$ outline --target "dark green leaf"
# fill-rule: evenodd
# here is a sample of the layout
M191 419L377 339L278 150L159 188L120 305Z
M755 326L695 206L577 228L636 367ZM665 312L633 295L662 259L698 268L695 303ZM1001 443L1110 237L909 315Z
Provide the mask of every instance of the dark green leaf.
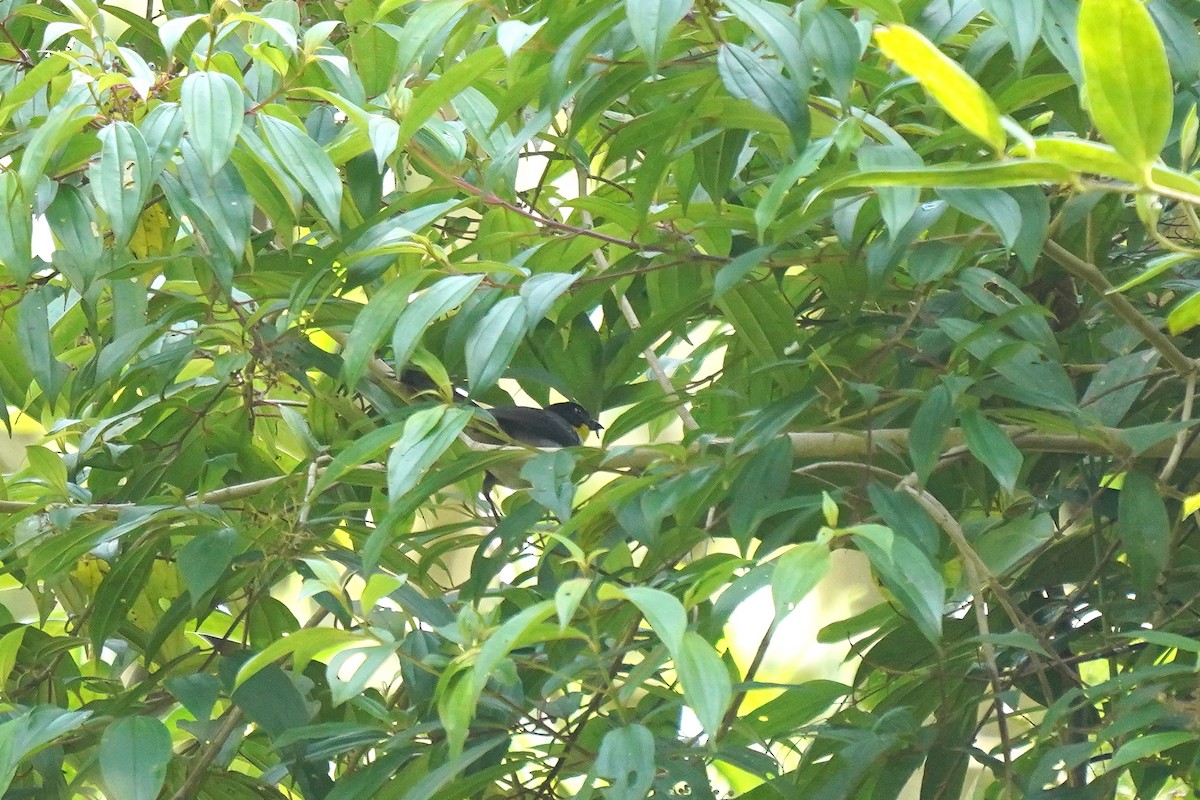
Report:
M1002 428L989 420L976 409L964 409L960 414L961 423L968 447L973 455L986 467L1000 485L1008 492L1014 491L1023 461L1022 453L1012 442Z
M954 422L955 416L949 389L942 383L926 393L918 408L910 427L909 450L915 471L923 482L928 478L941 454L945 437Z
M1152 591L1160 574L1167 564L1171 547L1171 530L1170 519L1157 483L1152 477L1140 472L1128 471L1124 476L1119 495L1117 530L1126 552L1138 591L1147 593Z
M218 530L204 531L194 536L179 551L178 570L191 598L193 603L199 603L207 591L214 586L230 565L238 549L237 533L231 529L226 528Z

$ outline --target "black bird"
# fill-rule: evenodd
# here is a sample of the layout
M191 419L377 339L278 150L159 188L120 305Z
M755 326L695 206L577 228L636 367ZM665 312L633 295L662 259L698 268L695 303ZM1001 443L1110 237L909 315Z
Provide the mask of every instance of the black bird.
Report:
M555 448L581 445L590 432L601 430L603 426L580 405L573 402L561 402L543 408L509 405L486 409L508 441L473 428L466 434L476 441L487 444L504 444L512 442L540 448ZM482 492L494 519L499 520L500 514L491 497L491 491L498 483L519 489L528 485L510 470L498 470L494 467L485 473Z
M499 428L510 440L531 446L547 448L576 446L581 445L590 432L598 432L603 426L580 405L573 402L561 402L542 408L520 406L499 406L487 409ZM504 441L471 431L470 435L479 442L500 444Z

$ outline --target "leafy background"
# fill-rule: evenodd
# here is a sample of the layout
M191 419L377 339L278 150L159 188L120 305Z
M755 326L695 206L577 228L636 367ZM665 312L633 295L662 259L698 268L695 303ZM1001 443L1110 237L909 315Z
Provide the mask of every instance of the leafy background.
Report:
M1151 797L1197 784L1197 486L1193 432L1200 299L1197 155L1198 4L1189 0L866 0L860 3L685 0L158 3L136 8L80 0L0 1L0 412L27 447L0 483L4 611L0 637L0 782L9 797L530 798ZM482 404L576 399L608 426L585 447L543 453L475 448L464 434L486 422L455 397L455 386ZM772 644L847 654L845 665L822 676L781 666ZM520 472L528 488L502 493L503 519L486 514L478 495L485 470ZM825 598L820 632L797 637L788 614L814 615ZM430 378L418 387L395 379L408 368Z

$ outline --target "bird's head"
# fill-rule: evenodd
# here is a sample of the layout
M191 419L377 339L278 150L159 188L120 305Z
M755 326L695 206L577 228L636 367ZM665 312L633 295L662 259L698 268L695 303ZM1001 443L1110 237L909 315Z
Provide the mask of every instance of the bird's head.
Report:
M595 419L578 403L569 402L551 404L545 408L566 421L579 435L581 441L585 440L590 432L597 432L603 429L602 425Z

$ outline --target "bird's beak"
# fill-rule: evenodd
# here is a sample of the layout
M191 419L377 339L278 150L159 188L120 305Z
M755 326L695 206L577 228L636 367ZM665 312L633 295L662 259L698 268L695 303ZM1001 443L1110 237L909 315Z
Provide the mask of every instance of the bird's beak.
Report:
M587 422L576 427L576 429L581 441L586 441L586 440L591 432L598 432L604 428L598 421L592 419Z

